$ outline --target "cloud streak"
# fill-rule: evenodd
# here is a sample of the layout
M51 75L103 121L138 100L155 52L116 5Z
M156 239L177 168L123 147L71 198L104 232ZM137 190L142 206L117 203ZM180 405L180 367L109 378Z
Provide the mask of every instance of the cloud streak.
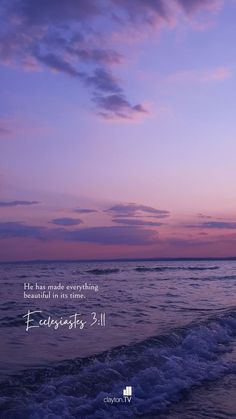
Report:
M198 224L192 224L185 226L188 228L208 229L223 229L223 230L227 229L232 230L232 229L236 229L236 222L232 222L216 221L208 221L210 222L205 222Z
M155 227L163 225L162 224L162 223L151 221L147 221L139 219L134 219L118 218L114 218L111 220L115 223L126 225L135 226L151 226Z
M115 78L110 69L110 65L118 65L124 60L121 53L112 49L104 43L102 48L99 32L95 35L90 26L90 21L95 19L94 24L96 28L96 19L101 19L105 8L97 2L90 0L84 2L80 0L70 0L66 2L61 0L44 0L39 3L35 1L23 0L15 1L11 0L3 4L0 10L1 17L4 24L0 32L0 58L5 64L16 63L21 64L29 70L39 70L45 67L57 72L77 79L89 90L93 104L99 115L105 118L114 118L133 119L139 115L144 116L149 112L140 104L132 104L128 99L119 81ZM109 15L109 2L104 2L106 7ZM113 100L113 107L107 106ZM115 105L113 94L116 98Z
M80 219L76 219L67 217L62 217L64 218L56 218L49 222L52 224L62 226L73 226L82 224L84 222Z
M0 223L0 239L22 238L29 239L34 239L42 241L61 240L67 242L84 242L105 245L126 245L131 246L150 245L155 243L159 240L157 234L152 230L144 229L134 226L109 226L93 227L70 230L62 228L55 228L51 229L46 227L25 225L24 223L14 222L6 222L4 223Z
M105 0L101 2L94 0L40 0L10 0L2 2L0 10L0 16L3 23L0 32L0 60L6 64L18 64L31 71L39 71L45 68L75 78L89 91L92 103L100 117L107 119L132 120L139 118L146 117L149 112L142 103L134 103L128 97L122 86L122 82L115 77L111 68L125 61L125 58L120 51L111 48L109 41L113 33L123 33L131 26L139 32L144 32L146 24L154 29L176 25L176 22L181 21L182 14L190 18L199 12L216 12L222 5L222 0L173 0L169 2L162 0ZM216 79L222 79L228 76L224 69L208 76Z
M95 243L99 244L108 245L134 245L132 246L149 245L154 244L158 239L156 234L153 230L141 229L134 226L103 226L101 227L92 227L75 231L69 232L67 236L66 235L66 240Z
M222 6L223 4L223 0L178 0L177 2L186 13L191 16L195 13L197 13L201 11L218 12Z
M142 215L143 216L150 216L150 215L156 218L165 218L170 216L169 212L170 211L157 209L152 207L140 204L130 203L126 204L118 204L113 206L108 209L104 210L106 212L116 217L134 217Z
M44 227L36 226L29 226L19 222L6 222L4 223L0 223L0 239L19 238L30 238L39 240L43 240L52 239L53 237L53 230L49 230ZM56 233L55 236L56 238Z
M197 217L203 219L212 219L212 216L211 216L204 214L201 213L197 214Z
M227 67L218 67L214 68L199 70L191 70L181 71L177 73L173 74L170 74L167 78L168 81L175 82L186 82L203 83L220 82L224 81L228 79L232 76L232 72L231 68Z
M35 201L17 200L13 200L15 201L0 201L0 207L12 207L27 206L36 205L40 203L41 202Z
M153 26L164 26L168 25L173 26L179 17L179 14L184 14L191 18L197 13L202 12L218 12L223 4L223 0L175 0L167 2L166 0L132 0L128 1L124 0L112 0L113 5L115 6L120 20L126 20L130 23L136 25L145 24Z
M75 209L74 212L81 214L89 214L98 212L98 211L94 209L84 208L77 208L79 209Z

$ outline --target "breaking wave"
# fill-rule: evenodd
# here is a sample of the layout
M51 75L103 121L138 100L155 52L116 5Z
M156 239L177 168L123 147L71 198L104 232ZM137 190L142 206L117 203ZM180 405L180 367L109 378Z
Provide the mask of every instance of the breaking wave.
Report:
M39 419L43 418L98 419L148 417L146 415L166 413L172 404L178 401L194 387L236 372L236 366L227 355L232 349L236 333L236 311L224 311L224 313L203 323L192 324L184 328L178 329L166 336L157 336L133 345L119 347L99 355L72 361L68 361L46 368L28 370L18 376L12 377L6 382L1 384L0 413L1 419ZM122 397L122 390L128 385L133 387L133 395L130 403L105 403L104 398Z

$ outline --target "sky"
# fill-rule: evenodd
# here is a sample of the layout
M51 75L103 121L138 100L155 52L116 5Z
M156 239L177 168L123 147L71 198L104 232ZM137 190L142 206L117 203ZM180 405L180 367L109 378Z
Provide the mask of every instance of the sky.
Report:
M25 0L1 0L0 5L0 229L0 261L47 259L93 259L167 257L217 257L236 256L236 168L235 161L236 149L235 98L236 94L235 27L236 4L235 0Z

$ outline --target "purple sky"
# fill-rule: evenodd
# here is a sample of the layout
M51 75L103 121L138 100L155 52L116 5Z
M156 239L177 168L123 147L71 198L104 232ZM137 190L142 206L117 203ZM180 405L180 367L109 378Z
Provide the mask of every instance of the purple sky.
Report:
M0 260L137 257L236 256L236 174L235 78L236 0L230 0L115 0L2 0L0 7L0 84L1 94L0 119Z

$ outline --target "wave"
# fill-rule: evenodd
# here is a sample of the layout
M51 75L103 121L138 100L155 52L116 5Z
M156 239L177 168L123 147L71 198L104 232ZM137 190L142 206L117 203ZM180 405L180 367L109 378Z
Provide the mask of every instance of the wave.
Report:
M94 275L104 275L118 273L120 272L120 269L116 268L106 268L104 269L99 268L95 269L90 269L85 271L79 270L74 270L72 271L72 275L78 275L82 274L87 273Z
M172 270L173 271L183 270L192 271L199 271L212 270L216 270L220 268L218 266L200 267L188 266L190 267L183 267L163 266L151 267L139 266L134 269L134 270L138 272L143 272L168 271Z
M14 328L16 327L25 325L25 320L23 316L23 314L16 314L18 315L11 316L7 316L1 317L0 329L1 328L9 328L13 327ZM40 313L36 313L35 315L37 320L40 320L44 318L42 314ZM10 308L9 311L11 312Z
M214 279L219 279L217 278L221 279L234 280L236 279L236 275L228 275L224 276L219 278L220 277L214 277Z
M109 268L105 269L96 269L88 270L85 272L90 273L94 275L99 275L110 274L119 273L120 271L120 269L116 268Z
M204 323L190 325L184 328L173 331L170 335L153 337L134 345L119 347L96 356L72 361L65 361L57 366L27 371L17 377L13 377L1 385L1 404L0 411L2 419L26 419L53 417L94 419L95 418L134 418L165 413L168 409L196 386L200 386L204 383L221 378L236 371L236 366L227 355L232 348L236 332L236 311L229 311ZM122 391L127 385L133 387L133 395L130 403L108 403L103 401L115 398L122 398Z
M47 274L34 274L30 275L22 274L20 275L19 275L14 276L18 279L35 278L48 278L51 276Z

